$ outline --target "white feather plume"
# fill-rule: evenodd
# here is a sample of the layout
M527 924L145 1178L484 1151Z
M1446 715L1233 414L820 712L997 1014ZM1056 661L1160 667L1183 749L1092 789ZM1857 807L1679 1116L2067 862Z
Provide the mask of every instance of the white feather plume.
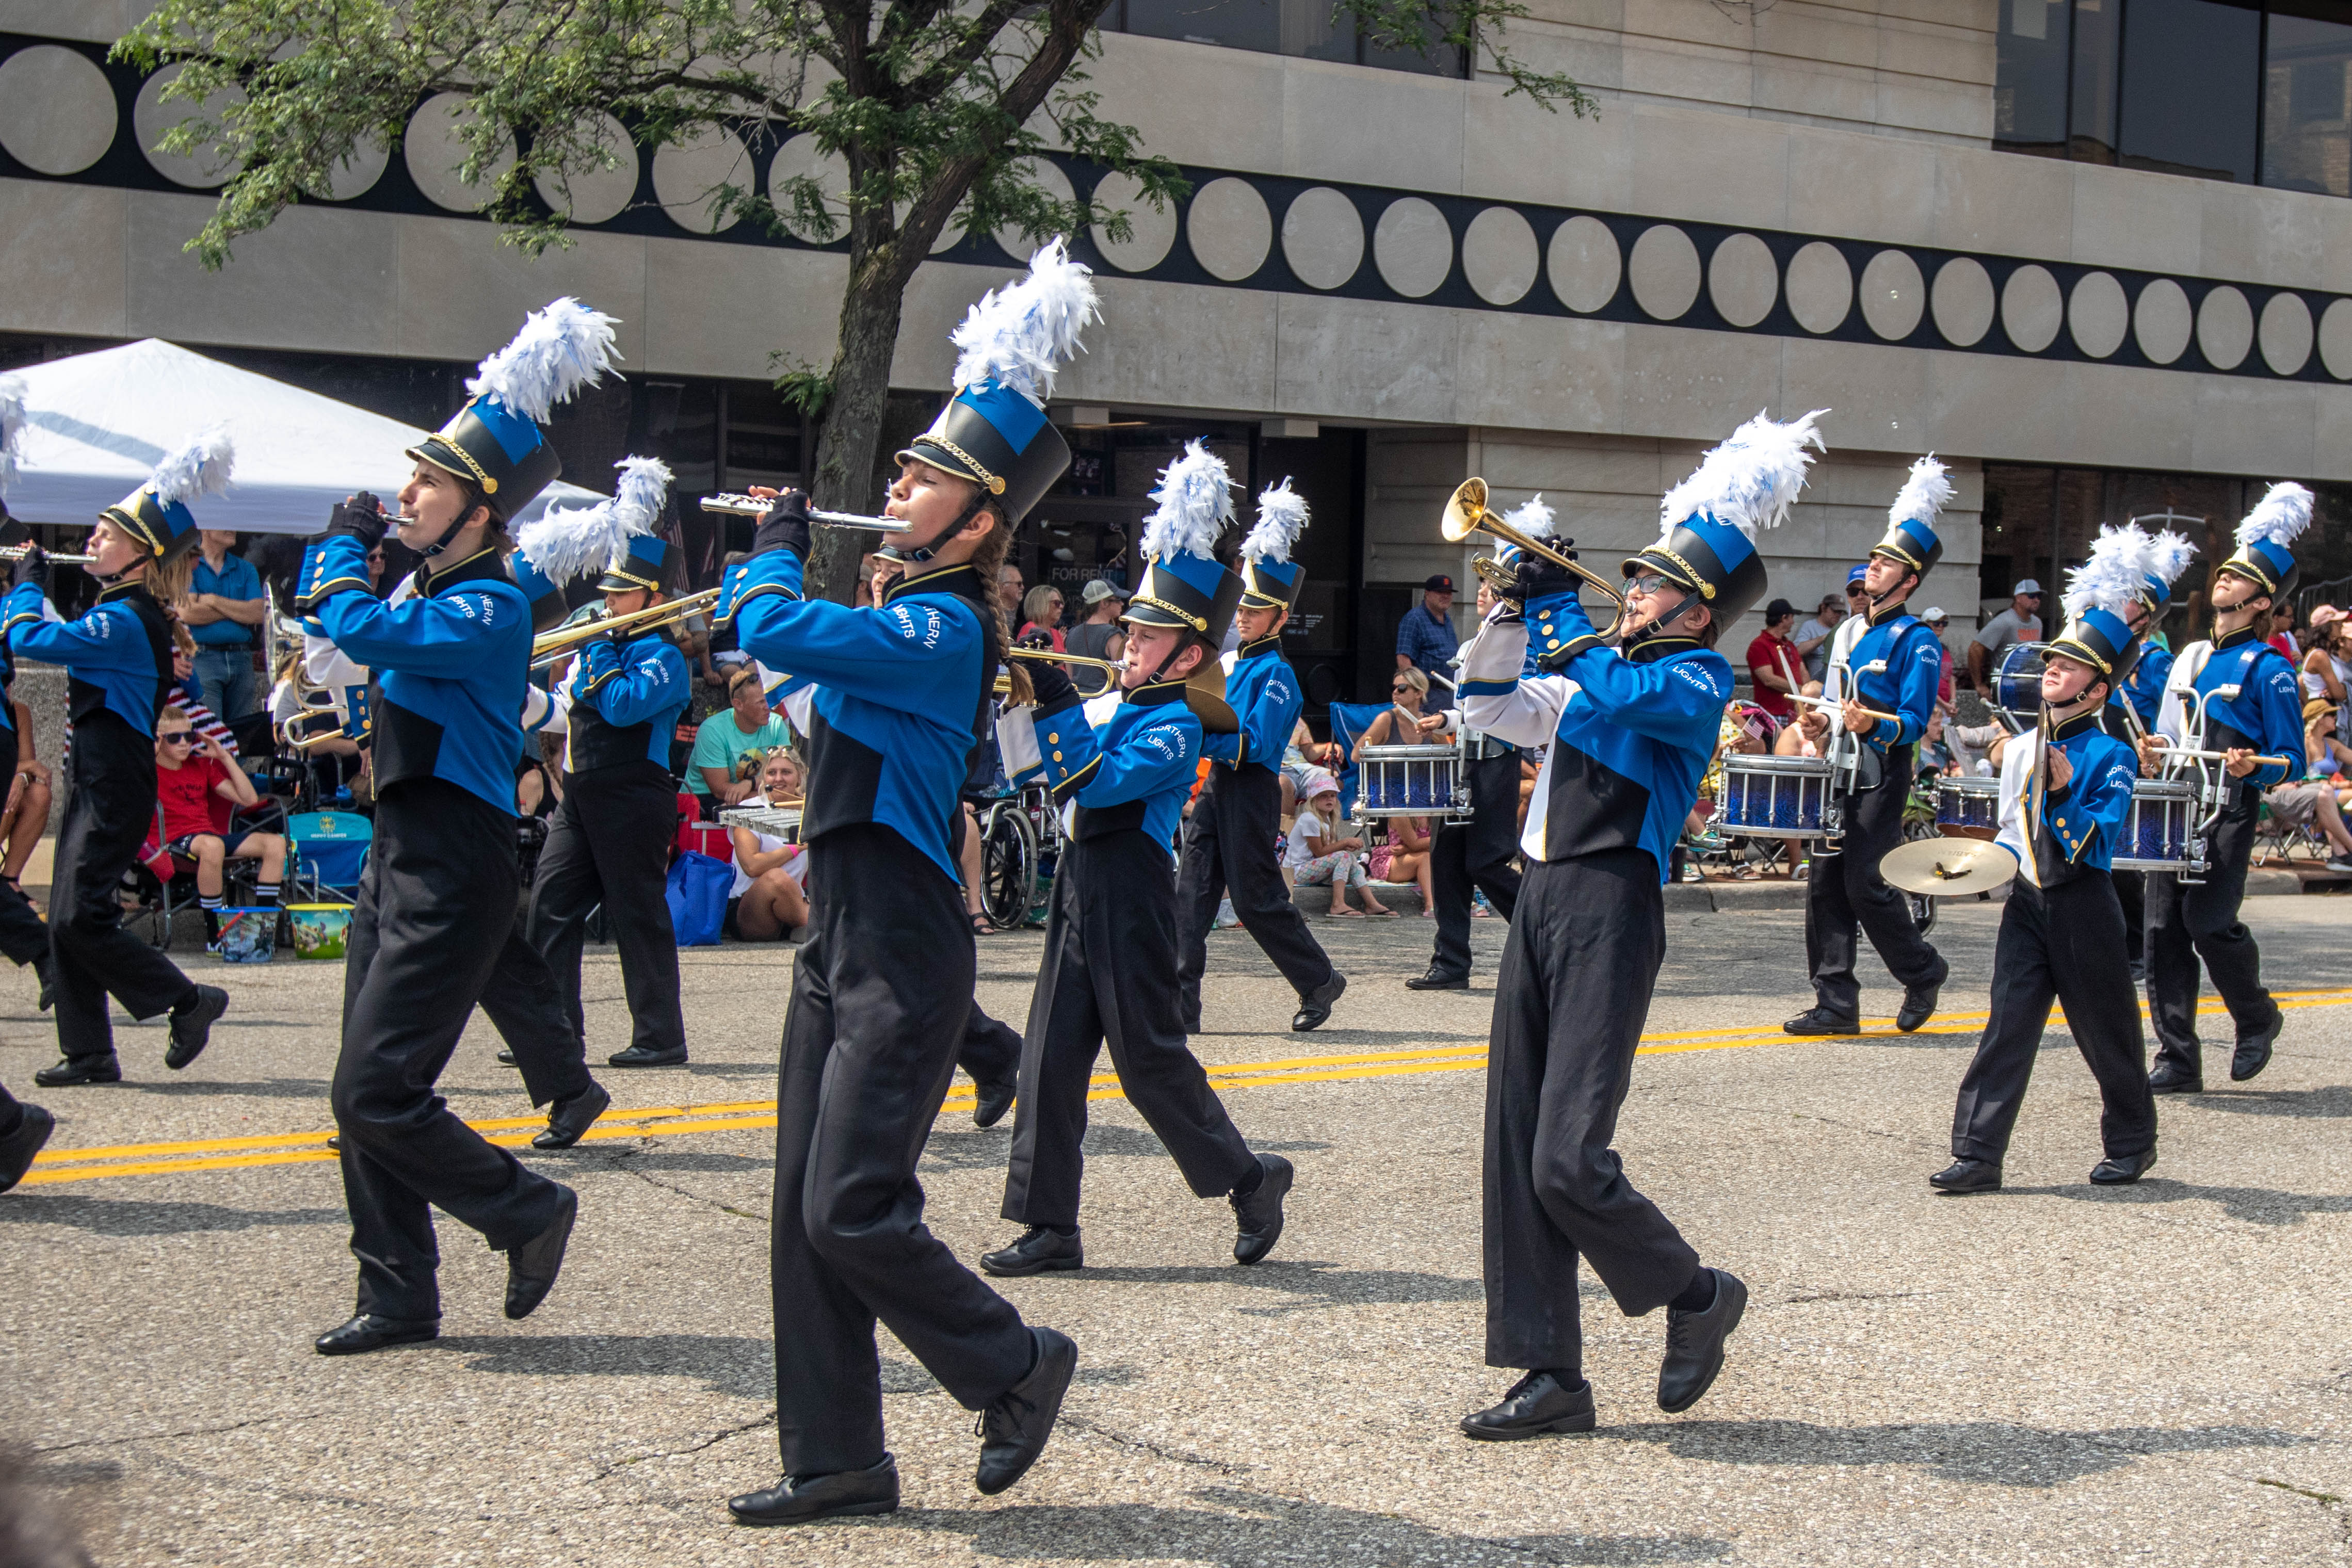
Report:
M186 504L203 497L222 495L230 486L235 462L234 445L224 425L213 425L190 437L182 446L168 453L155 467L149 484L161 502Z
M1955 491L1945 466L1930 454L1916 460L1889 512L1890 527L1915 520L1931 527L1942 508L1950 502Z
M555 405L570 399L581 387L595 383L619 357L614 344L617 319L587 308L574 298L564 297L529 315L521 329L508 345L479 363L478 374L466 382L469 394L493 396L507 409L535 423L545 423Z
M1099 305L1090 269L1068 257L1064 240L1057 237L1040 248L1032 258L1028 276L982 297L950 337L961 352L952 377L958 390L985 379L1019 390L1041 405L1050 400L1057 368L1081 350L1080 334L1088 322L1099 319Z
M1278 486L1267 487L1259 497L1257 520L1242 543L1241 552L1244 559L1288 563L1292 548L1309 518L1307 499L1296 493L1287 476Z
M2070 570L2063 604L2069 621L2078 620L2095 606L2123 617L2144 591L2149 570L2150 539L2137 529L2110 525L2102 528L2084 564Z
M1555 537L1556 509L1544 501L1541 494L1538 493L1529 500L1506 513L1501 520L1519 532L1533 538L1549 538Z
M673 476L660 460L631 456L614 465L623 474L614 497L587 507L561 510L551 507L538 519L520 525L516 541L532 565L559 588L592 571L602 572L625 557L630 537L650 532L660 516Z
M1158 506L1146 520L1141 541L1146 557L1167 560L1181 554L1213 559L1214 548L1225 524L1233 518L1232 482L1225 462L1207 452L1202 441L1190 441L1183 453L1162 471L1159 487L1149 494Z
M2183 534L2171 530L2164 530L2149 538L2147 561L2149 576L2159 580L2168 588L2177 582L2197 553L2197 547Z
M2261 541L2288 547L2310 524L2314 503L2313 493L2301 485L2289 480L2273 484L2235 530L2236 541L2242 548Z
M1759 528L1777 527L1784 520L1804 482L1811 460L1806 447L1827 451L1815 422L1828 410L1815 410L1794 421L1777 422L1761 413L1738 428L1730 438L1707 453L1692 475L1667 492L1661 504L1663 540L1676 525L1701 514L1738 528L1752 540Z
M0 376L0 492L4 492L13 482L17 473L21 434L25 418L26 384L19 376Z
M621 476L612 505L625 535L643 535L652 531L663 512L674 475L660 459L631 455L614 465Z

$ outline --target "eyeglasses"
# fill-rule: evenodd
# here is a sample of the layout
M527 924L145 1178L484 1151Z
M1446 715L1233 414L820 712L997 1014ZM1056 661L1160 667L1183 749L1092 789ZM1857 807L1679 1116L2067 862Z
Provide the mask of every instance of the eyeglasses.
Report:
M163 733L158 737L160 742L164 745L187 747L195 745L195 737L189 731Z
M1626 590L1628 593L1653 595L1662 592L1672 580L1663 573L1652 572L1633 577L1626 580Z

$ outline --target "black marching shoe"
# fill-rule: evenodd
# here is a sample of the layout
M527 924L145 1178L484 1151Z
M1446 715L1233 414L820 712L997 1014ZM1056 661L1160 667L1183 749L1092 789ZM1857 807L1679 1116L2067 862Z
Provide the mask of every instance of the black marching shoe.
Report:
M1035 1347L1035 1360L1029 1374L980 1414L975 1430L984 1442L975 1474L975 1487L984 1495L995 1496L1013 1486L1026 1473L1045 1448L1075 1371L1077 1349L1072 1340L1054 1330L1032 1325L1030 1330Z
M1347 977L1335 970L1330 980L1302 999L1302 1005L1292 1019L1291 1029L1295 1032L1311 1030L1328 1020L1333 1006L1347 988Z
M1782 1027L1785 1033L1801 1036L1853 1036L1861 1033L1858 1019L1841 1018L1818 1006L1785 1022Z
M1424 975L1408 979L1405 983L1408 988L1419 991L1442 990L1466 990L1470 987L1467 974L1457 975L1443 971L1433 966Z
M554 1102L550 1107L547 1127L531 1138L532 1147L542 1150L560 1150L573 1146L611 1103L611 1094L602 1085L592 1082L588 1088L571 1097Z
M360 1314L315 1339L314 1348L320 1355L336 1356L358 1354L401 1344L426 1342L438 1338L439 1318L407 1320Z
M2157 1164L2157 1152L2152 1148L2141 1155L2124 1156L2110 1156L2101 1161L2089 1174L2088 1179L2094 1184L2105 1186L2117 1186L2134 1184Z
M995 1125L1013 1105L1017 1093L1017 1078L1008 1078L994 1082L976 1084L976 1096L972 1119L976 1127L985 1129Z
M817 1475L783 1477L775 1487L730 1498L728 1507L736 1523L755 1528L808 1523L832 1518L877 1515L896 1511L900 1502L899 1481L894 1457L887 1452L879 1462L866 1469Z
M1237 1218L1234 1256L1238 1263L1251 1266L1271 1253L1286 1225L1282 1202L1295 1183L1295 1167L1283 1155L1259 1153L1255 1156L1263 1173L1258 1187L1247 1195L1228 1197Z
M165 1065L172 1070L181 1070L191 1064L207 1047L211 1026L226 1013L229 1003L229 995L220 988L205 985L195 986L196 997L184 1012L174 1009L169 1019L171 1042L165 1057Z
M1930 1185L1948 1194L1960 1195L1998 1191L2001 1185L2001 1167L1994 1162L1959 1157L1948 1167L1929 1176Z
M666 1051L633 1045L609 1056L608 1065L623 1068L647 1068L683 1065L689 1060L686 1047Z
M2269 1024L2251 1036L2242 1037L2236 1042L2231 1068L2231 1082L2247 1082L2259 1075L2270 1062L2274 1043L2284 1028L2284 1013L2274 1007L2273 1019Z
M1004 1248L983 1255L981 1260L982 1270L994 1277L1024 1277L1047 1271L1075 1270L1083 1267L1083 1250L1080 1234L1075 1229L1066 1237L1045 1226L1030 1226L1021 1238Z
M2160 1061L2149 1076L2149 1088L2153 1094L2191 1093L2204 1092L2200 1074L2184 1069L2171 1062Z
M1571 1389L1562 1385L1554 1372L1531 1370L1496 1405L1461 1418L1460 1427L1468 1437L1485 1441L1516 1441L1557 1433L1592 1432L1597 1423L1594 1395L1589 1380Z
M22 1115L16 1129L0 1139L0 1194L13 1188L26 1174L38 1153L54 1132L55 1123L52 1113L38 1105L21 1104Z
M509 1321L528 1317L543 1301L556 1281L577 1216L578 1199L574 1191L557 1183L561 1205L557 1218L544 1231L508 1250L509 1274L504 1310Z
M44 1087L53 1087L117 1083L122 1079L118 1058L111 1051L101 1055L63 1058L58 1063L35 1071L35 1082Z
M1714 1301L1704 1311L1683 1312L1668 1307L1665 1354L1661 1366L1657 1394L1658 1406L1671 1414L1687 1410L1704 1396L1718 1375L1725 1360L1725 1342L1742 1319L1748 1294L1744 1283L1727 1270L1710 1268L1717 1287Z
M1906 988L1904 1000L1895 1021L1899 1031L1915 1032L1931 1019L1937 1008L1941 985L1948 978L1949 966L1948 961L1941 965L1941 971L1932 982Z
M31 963L39 983L37 1008L42 1013L52 1010L55 999L55 971L52 959L46 953L34 958Z

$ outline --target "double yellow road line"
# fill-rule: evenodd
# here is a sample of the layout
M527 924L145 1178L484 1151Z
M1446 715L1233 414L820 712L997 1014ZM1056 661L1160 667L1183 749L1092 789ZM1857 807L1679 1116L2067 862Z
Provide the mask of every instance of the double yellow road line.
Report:
M324 1145L331 1130L185 1142L137 1144L44 1151L20 1185L26 1186L117 1177L328 1162L339 1156ZM1220 1091L1475 1071L1486 1065L1487 1047L1482 1043L1388 1051L1301 1057L1209 1066L1211 1086ZM772 1128L778 1118L775 1100L607 1110L581 1140L585 1143ZM1655 1055L1801 1043L1774 1025L1644 1034L1637 1054ZM543 1115L480 1120L467 1124L496 1145L520 1148L545 1124ZM2352 987L2273 995L2286 1010L2352 1005ZM1937 1015L1931 1035L1982 1025L1990 1015L1981 1012ZM1115 1073L1097 1073L1091 1078L1090 1101L1125 1098ZM974 1103L974 1088L961 1082L950 1092L941 1113L968 1113ZM1879 1020L1860 1038L1898 1038L1889 1020ZM2221 1013L2219 1002L2207 1002L2200 1014Z

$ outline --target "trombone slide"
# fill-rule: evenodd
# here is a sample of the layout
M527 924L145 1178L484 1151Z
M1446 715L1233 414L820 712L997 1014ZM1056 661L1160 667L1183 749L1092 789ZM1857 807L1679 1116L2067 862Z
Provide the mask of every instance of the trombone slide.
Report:
M611 632L647 631L687 619L715 603L722 591L713 588L623 615L599 615L575 624L559 627L538 636L533 642L531 668L541 667Z

